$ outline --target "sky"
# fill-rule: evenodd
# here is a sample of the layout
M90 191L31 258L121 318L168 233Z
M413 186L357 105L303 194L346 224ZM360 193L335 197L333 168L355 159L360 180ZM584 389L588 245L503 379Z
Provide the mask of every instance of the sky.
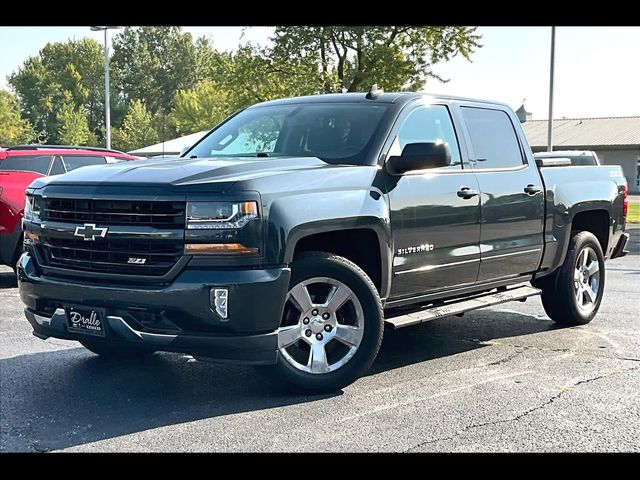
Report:
M557 27L556 33L554 108L554 118L571 118L640 115L640 62L636 59L640 44L640 27ZM449 80L446 84L430 78L425 88L427 92L455 95L501 101L517 109L525 99L525 108L533 114L533 119L546 119L548 115L549 71L551 27L480 27L477 32L482 35L482 47L473 54L470 62L461 57L434 66L432 71ZM103 43L103 32L90 32L89 27L0 27L0 88L7 88L6 76L17 70L28 57L35 55L47 43L88 36ZM185 27L194 37L209 36L215 48L222 50L234 50L240 42L268 44L273 27Z

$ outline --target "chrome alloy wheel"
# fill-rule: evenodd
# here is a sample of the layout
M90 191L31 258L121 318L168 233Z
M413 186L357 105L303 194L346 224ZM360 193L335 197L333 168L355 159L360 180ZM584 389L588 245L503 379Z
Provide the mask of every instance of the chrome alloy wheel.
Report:
M586 247L578 254L574 272L574 291L578 308L589 314L594 308L600 286L600 276L598 259L595 251L590 247Z
M287 294L282 325L278 331L278 340L280 356L296 369L313 374L322 374L334 371L346 364L355 354L362 340L364 331L364 315L361 303L351 289L340 281L326 277L315 277L303 281L294 286Z

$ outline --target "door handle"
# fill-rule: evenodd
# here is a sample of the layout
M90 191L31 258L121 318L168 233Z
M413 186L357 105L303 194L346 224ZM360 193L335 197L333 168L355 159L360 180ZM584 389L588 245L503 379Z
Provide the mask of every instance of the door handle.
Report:
M464 199L468 199L478 195L478 191L471 189L468 187L461 187L457 192L457 196Z
M529 195L534 195L540 192L541 190L540 188L532 184L528 184L524 189L524 192L528 194Z

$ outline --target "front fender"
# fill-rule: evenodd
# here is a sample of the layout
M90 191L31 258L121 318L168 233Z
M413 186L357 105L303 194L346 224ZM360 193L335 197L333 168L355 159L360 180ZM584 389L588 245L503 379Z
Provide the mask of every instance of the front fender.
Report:
M392 241L389 211L384 195L375 186L367 190L349 190L295 193L277 196L268 206L267 216L265 259L268 263L281 264L288 264L292 261L297 243L304 237L325 232L354 229L372 229L376 234L381 251L375 253L381 256L382 285L381 294L385 297L390 284L391 272Z

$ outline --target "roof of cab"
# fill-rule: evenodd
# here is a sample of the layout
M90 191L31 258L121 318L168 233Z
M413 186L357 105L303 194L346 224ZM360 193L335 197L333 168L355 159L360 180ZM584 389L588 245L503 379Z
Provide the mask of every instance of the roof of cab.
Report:
M438 94L434 94L427 92L384 92L370 99L366 98L367 93L338 93L320 94L272 100L258 103L249 108L260 106L282 105L308 103L364 103L373 102L382 103L403 104L417 98L425 97L450 101L474 102L505 106L510 107L506 104L502 102Z

